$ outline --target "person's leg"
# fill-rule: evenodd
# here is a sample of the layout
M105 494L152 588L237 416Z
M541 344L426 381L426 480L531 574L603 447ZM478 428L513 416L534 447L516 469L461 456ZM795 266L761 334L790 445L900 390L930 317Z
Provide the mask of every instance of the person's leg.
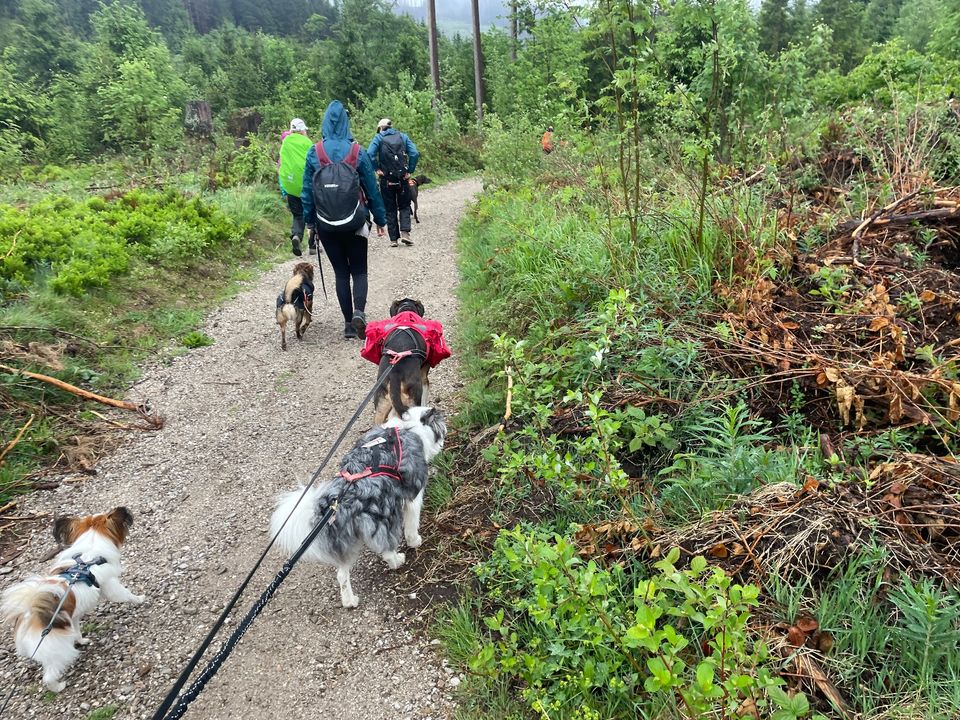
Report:
M356 311L364 312L367 297L368 281L368 239L356 235L346 243L347 250L349 271L353 281L353 304Z
M398 219L398 201L396 187L391 185L386 178L381 178L381 192L385 205L387 220L388 235L392 246L396 246L400 237L400 229Z
M352 321L353 309L351 300L350 277L350 268L347 256L348 245L343 241L344 235L340 233L329 233L318 230L317 235L329 260L334 271L337 299L346 324Z
M400 240L405 245L413 245L413 240L410 239L410 204L411 200L410 191L410 185L405 179L397 194L397 204L400 217Z
M299 256L302 254L300 242L304 233L304 226L302 204L301 199L297 196L288 194L286 197L288 207L292 215L291 234L292 250L295 255Z

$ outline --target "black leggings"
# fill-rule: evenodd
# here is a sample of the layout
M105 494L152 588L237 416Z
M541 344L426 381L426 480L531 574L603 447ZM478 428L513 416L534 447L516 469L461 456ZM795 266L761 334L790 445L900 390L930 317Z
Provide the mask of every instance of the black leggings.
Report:
M361 312L365 310L368 287L367 264L368 240L352 233L338 233L322 231L318 229L317 234L321 244L333 268L335 276L337 297L345 322L351 322L354 310ZM351 295L351 277L353 281L352 296Z

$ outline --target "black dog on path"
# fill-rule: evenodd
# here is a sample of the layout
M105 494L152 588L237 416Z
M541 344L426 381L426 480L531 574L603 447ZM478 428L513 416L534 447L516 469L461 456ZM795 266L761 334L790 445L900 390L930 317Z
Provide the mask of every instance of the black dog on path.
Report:
M416 223L420 223L418 216L418 198L419 186L433 182L430 178L424 175L411 178L410 189L410 196L413 208L413 216Z

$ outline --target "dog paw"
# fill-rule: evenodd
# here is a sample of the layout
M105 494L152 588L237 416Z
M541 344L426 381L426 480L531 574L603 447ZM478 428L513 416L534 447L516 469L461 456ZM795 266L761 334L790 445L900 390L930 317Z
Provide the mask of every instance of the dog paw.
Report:
M49 691L56 693L58 693L65 689L66 685L65 681L59 680L61 681L44 681L44 684Z
M75 641L75 644L81 646L85 646L89 645L92 641L88 638L80 638Z
M134 595L129 599L131 604L139 605L144 603L146 599L146 595Z
M350 609L358 607L359 599L356 595L352 594L348 596L342 596L341 601L344 608Z
M418 534L414 536L406 536L406 543L409 548L414 549L419 547L422 545L423 541L422 537Z
M397 569L403 565L405 561L405 553L398 552L384 559L390 569Z

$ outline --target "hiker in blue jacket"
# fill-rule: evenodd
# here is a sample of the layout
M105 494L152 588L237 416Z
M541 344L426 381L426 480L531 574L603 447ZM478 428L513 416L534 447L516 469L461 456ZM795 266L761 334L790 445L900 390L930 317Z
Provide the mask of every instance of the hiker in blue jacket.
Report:
M411 201L410 186L411 178L416 169L420 155L415 145L405 133L399 132L392 127L392 121L388 118L382 118L378 125L378 132L369 145L368 152L380 180L380 188L385 204L389 236L392 247L398 247L398 239L406 245L414 245L410 236L411 228Z
M367 263L369 230L367 225L355 232L334 232L316 223L313 178L321 166L314 145L307 153L301 197L305 226L311 230L316 229L317 235L335 273L337 298L345 321L344 338L364 337L366 328L365 309L368 286L368 270ZM350 131L348 114L341 102L334 100L326 109L322 124L322 148L332 163L339 163L348 158L355 143ZM366 197L366 203L377 226L377 234L381 237L385 236L386 214L373 166L365 150L360 146L356 166L361 186Z

